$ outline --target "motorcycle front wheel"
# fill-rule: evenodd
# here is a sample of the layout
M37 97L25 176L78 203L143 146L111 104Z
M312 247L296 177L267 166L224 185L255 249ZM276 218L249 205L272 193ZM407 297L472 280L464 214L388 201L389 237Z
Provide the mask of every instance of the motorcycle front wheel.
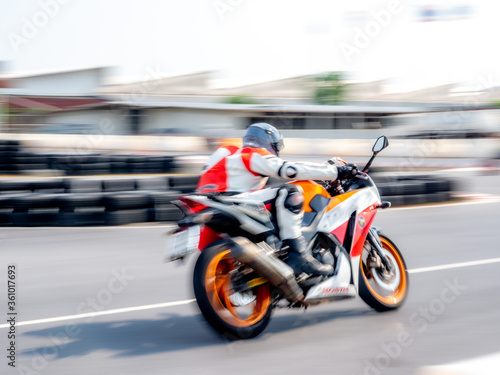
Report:
M383 250L384 255L393 268L391 272L381 268L371 267L369 259L369 244L367 242L360 258L359 289L359 294L363 301L376 310L381 312L399 308L404 302L407 296L409 287L409 278L405 262L401 253L397 247L387 236L379 235Z
M269 283L262 284L241 292L235 291L233 286L234 274L241 265L231 257L231 251L227 242L206 247L202 252L197 261L194 272L193 283L196 300L200 310L204 317L214 329L228 339L246 339L256 337L265 329L271 317L272 303Z

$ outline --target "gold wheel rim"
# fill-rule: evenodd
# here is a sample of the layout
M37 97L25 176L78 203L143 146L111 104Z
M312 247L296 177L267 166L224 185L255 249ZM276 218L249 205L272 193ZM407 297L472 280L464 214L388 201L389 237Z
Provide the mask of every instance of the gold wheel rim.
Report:
M267 313L271 300L269 289L269 284L260 285L252 289L256 298L247 307L252 311L245 317L241 314L237 307L231 302L230 297L233 293L231 282L231 278L229 272L235 268L234 261L230 254L230 250L225 250L214 257L208 265L205 280L205 287L209 301L217 315L228 324L238 327L249 327L260 321Z
M392 266L396 268L395 272L398 272L400 280L399 284L392 294L384 296L377 291L375 289L372 285L377 283L373 276L369 277L371 272L366 272L368 269L366 263L363 262L363 256L360 257L361 269L365 283L373 296L381 302L387 305L396 305L400 303L406 294L408 281L404 263L402 258L394 246L384 237L380 237L382 248L388 252L391 256L389 259L392 264Z

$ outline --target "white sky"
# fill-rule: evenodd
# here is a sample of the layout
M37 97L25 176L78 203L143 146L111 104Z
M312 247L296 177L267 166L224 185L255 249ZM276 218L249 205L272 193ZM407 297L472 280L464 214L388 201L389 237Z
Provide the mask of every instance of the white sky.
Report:
M391 79L397 89L416 88L451 82L464 82L474 89L484 86L483 82L493 85L500 81L500 54L496 39L500 32L500 3L489 0L409 1L400 0L401 13L392 15L387 26L381 26L361 49L348 60L342 50L342 43L355 47L356 28L364 30L369 22L376 22L371 11L386 11L392 1L364 0L348 2L328 0L68 0L44 20L42 4L53 4L58 0L0 0L0 60L9 60L8 70L20 72L68 69L99 66L118 66L121 80L140 79L148 74L148 69L159 70L166 76L208 70L218 71L219 84L229 86L331 70L349 71L349 77L359 80ZM470 19L435 22L415 22L416 7L431 4L442 11L450 11L461 5L470 5L475 13ZM26 38L26 20L42 25ZM12 40L14 34L23 38L16 50ZM225 12L217 7L226 5Z

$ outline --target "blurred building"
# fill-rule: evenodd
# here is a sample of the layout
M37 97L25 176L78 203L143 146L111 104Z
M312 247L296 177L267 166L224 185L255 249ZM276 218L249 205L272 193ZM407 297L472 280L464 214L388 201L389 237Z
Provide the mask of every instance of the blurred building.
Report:
M212 136L238 136L241 130L251 123L261 121L270 122L294 136L307 129L310 137L325 131L375 130L397 125L417 125L429 113L461 112L490 109L493 101L500 100L500 88L486 88L482 91L465 91L454 85L446 85L408 92L392 92L388 81L360 82L346 82L345 104L332 106L315 104L313 99L315 87L314 76L301 76L237 87L223 88L215 86L214 72L204 72L172 77L160 77L151 75L138 82L115 85L106 84L110 72L108 68L91 68L70 71L42 72L4 76L0 82L5 111L9 116L3 131L82 134L190 134Z

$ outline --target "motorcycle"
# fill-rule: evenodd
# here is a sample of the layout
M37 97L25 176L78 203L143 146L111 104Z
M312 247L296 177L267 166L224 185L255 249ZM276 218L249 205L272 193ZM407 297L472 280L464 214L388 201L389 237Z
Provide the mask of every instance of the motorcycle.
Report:
M186 214L178 223L178 227L167 236L168 260L173 261L181 259L198 250L202 251L194 268L193 282L194 292L201 313L215 330L229 339L246 339L258 336L269 323L273 309L279 307L306 308L310 306L359 296L372 308L380 312L397 309L403 304L408 294L409 278L404 258L396 245L373 224L377 210L390 207L390 202L382 202L376 185L367 173L376 155L388 146L388 139L384 136L378 138L372 149L373 154L362 172L341 181L320 182L312 181L294 181L289 183L300 186L304 194L304 212L302 231L312 255L319 261L333 266L334 274L327 276L296 275L286 263L287 251L281 247L273 217L263 203L235 196L212 193L184 196L174 203ZM346 163L339 159L333 163L339 165Z

